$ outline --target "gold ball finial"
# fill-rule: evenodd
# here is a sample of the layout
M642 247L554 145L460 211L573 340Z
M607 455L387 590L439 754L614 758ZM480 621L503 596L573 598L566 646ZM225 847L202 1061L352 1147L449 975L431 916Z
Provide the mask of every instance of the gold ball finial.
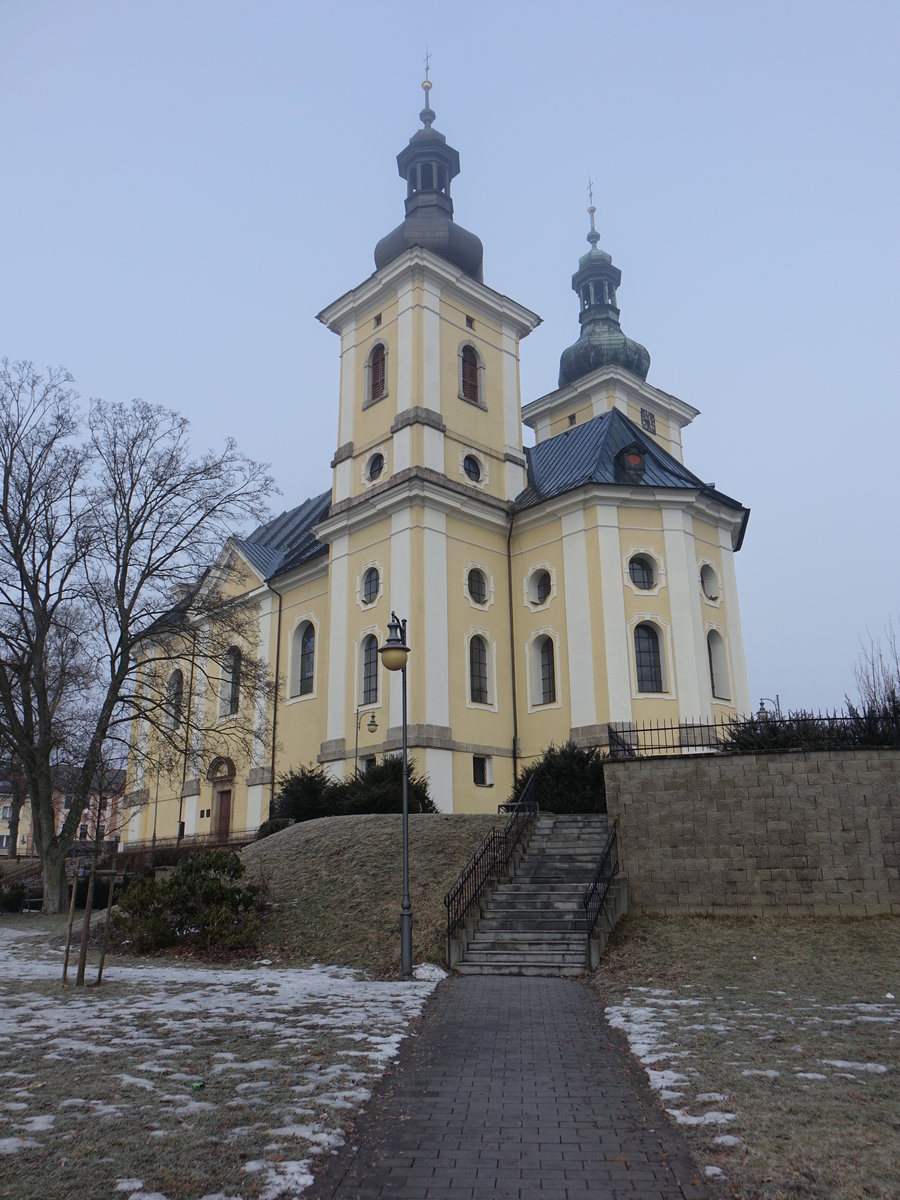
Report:
M430 80L426 79L421 85L423 89L426 93L430 91L433 85Z

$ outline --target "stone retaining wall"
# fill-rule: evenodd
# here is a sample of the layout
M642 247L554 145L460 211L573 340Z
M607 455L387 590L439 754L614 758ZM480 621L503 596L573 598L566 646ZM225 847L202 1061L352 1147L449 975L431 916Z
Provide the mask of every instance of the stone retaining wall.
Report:
M871 749L854 751L791 751L766 754L689 756L610 761L605 767L608 812L619 821L620 859L628 880L630 908L647 911L857 916L900 912L900 751Z

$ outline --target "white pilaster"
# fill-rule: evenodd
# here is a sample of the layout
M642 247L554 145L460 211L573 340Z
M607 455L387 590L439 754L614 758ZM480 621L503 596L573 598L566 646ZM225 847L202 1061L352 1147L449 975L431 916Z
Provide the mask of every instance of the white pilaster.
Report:
M719 540L723 578L724 604L727 620L727 647L729 652L734 690L734 703L739 715L752 713L739 607L736 575L730 528L719 527Z
M397 414L413 406L413 323L414 319L413 298L413 287L411 282L407 282L398 292L398 318L397 325L398 335L397 358Z
M617 505L598 505L596 509L598 528L598 540L601 574L601 586L605 655L609 703L609 719L613 722L631 721L632 717L630 665L629 661Z
M439 413L441 412L441 385L440 368L441 330L440 305L441 287L431 279L425 278L423 285L423 343L424 393L420 405ZM443 459L441 459L441 469L443 469Z
M564 514L562 521L562 535L567 636L571 715L571 725L576 726L592 725L596 723L596 707L591 626L591 599L588 578L584 510Z
M681 508L663 508L662 514L671 621L672 649L675 667L679 713L682 720L696 719L708 713L711 700L706 649L702 629L692 516Z
M338 445L343 445L353 440L354 416L356 397L356 334L357 330L355 318L350 318L341 331L341 379L340 384L341 392Z
M257 829L262 822L263 785L259 784L249 786L247 800L247 830Z
M440 811L449 813L453 811L453 792L452 751L434 748L427 748L424 753L424 767L427 777L431 796Z
M392 473L397 473L410 467L412 463L412 429L409 425L393 433L392 446Z
M341 533L331 544L328 676L328 702L326 732L326 740L334 740L345 736L346 726L348 607L350 594L349 575L349 536Z
M197 832L198 820L199 800L198 796L194 795L184 799L183 815L185 823L185 836L196 836Z
M426 677L425 720L428 724L450 725L449 690L448 600L449 590L447 564L446 514L426 506L424 517L424 547L425 629L422 641L428 656Z
M501 338L503 399L504 413L504 435L505 447L508 452L521 454L521 415L519 399L519 376L518 343L514 330L504 327ZM510 499L519 493L507 491L507 498ZM510 482L510 472L507 470L507 477Z
M271 644L274 614L278 603L278 597L270 591L269 594L261 599L258 608L258 635L257 656L259 664L265 666L267 678L271 667ZM264 689L255 699L255 715L253 744L251 750L251 767L260 767L269 763L267 732L269 714L268 709L268 698Z
M424 437L424 466L429 469L441 474L445 472L444 449L444 435L440 430L427 426L422 426Z
M412 534L411 525L412 520L411 513L408 508L392 514L391 525L390 608L401 620L409 618L411 607ZM389 680L390 698L389 715L390 727L398 728L402 721L402 692L401 675L399 671L385 672ZM428 644L424 635L425 631L409 627L407 636L413 653L426 654ZM407 669L408 710L411 704L410 681L412 671Z
M346 459L338 463L334 471L335 502L347 499L352 495L352 490L354 463L352 459Z

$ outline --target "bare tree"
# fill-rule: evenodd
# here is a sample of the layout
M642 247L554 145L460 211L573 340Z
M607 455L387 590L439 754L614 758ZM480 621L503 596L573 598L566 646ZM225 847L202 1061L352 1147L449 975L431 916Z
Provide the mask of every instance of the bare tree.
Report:
M93 401L85 415L66 371L37 372L30 363L0 362L0 718L3 739L20 766L43 873L45 911L59 911L65 900L65 857L76 837L101 763L126 743L134 720L147 723L173 752L186 755L195 731L173 721L165 680L189 648L200 670L215 673L231 645L247 646L242 684L250 691L268 683L255 658L252 606L223 600L214 573L207 571L236 525L259 518L273 484L265 468L244 456L230 440L220 453L191 454L185 418L139 400L124 405ZM53 769L60 761L77 764L69 809L59 832L54 828ZM247 741L256 734L251 725L232 723L219 736Z
M860 653L854 667L854 674L859 696L863 709L874 709L885 708L900 697L900 644L893 621L889 621L884 631L883 637L875 638L868 632L866 641L860 640Z

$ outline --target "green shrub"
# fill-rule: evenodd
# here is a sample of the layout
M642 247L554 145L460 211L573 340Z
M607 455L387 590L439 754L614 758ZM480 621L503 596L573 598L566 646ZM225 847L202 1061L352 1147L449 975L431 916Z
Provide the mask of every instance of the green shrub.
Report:
M518 801L532 773L535 777L535 797L541 811L557 813L606 813L605 783L603 769L605 754L599 747L580 747L570 741L559 747L551 744L538 761L521 770L516 780L510 803Z
M15 882L0 889L0 912L15 913L21 912L25 897L25 885L20 882Z
M334 785L320 766L301 767L296 770L292 769L279 779L279 791L273 803L270 818L286 819L293 821L305 821L333 815L329 794Z
M133 880L119 896L115 917L117 930L139 952L191 944L208 953L253 944L259 928L256 912L260 887L240 883L245 868L237 855L229 850L213 849L201 851L179 864L169 877L162 879L143 877Z
M296 822L288 818L276 817L270 817L259 826L256 837L257 842L290 826Z
M320 767L303 767L289 772L279 780L280 789L272 808L272 819L281 820L305 821L328 816L397 813L402 812L402 760L400 756L391 756L362 772L343 781L331 781ZM414 759L408 762L408 793L409 811L415 813L434 813L438 811L429 793L426 778L416 775Z

